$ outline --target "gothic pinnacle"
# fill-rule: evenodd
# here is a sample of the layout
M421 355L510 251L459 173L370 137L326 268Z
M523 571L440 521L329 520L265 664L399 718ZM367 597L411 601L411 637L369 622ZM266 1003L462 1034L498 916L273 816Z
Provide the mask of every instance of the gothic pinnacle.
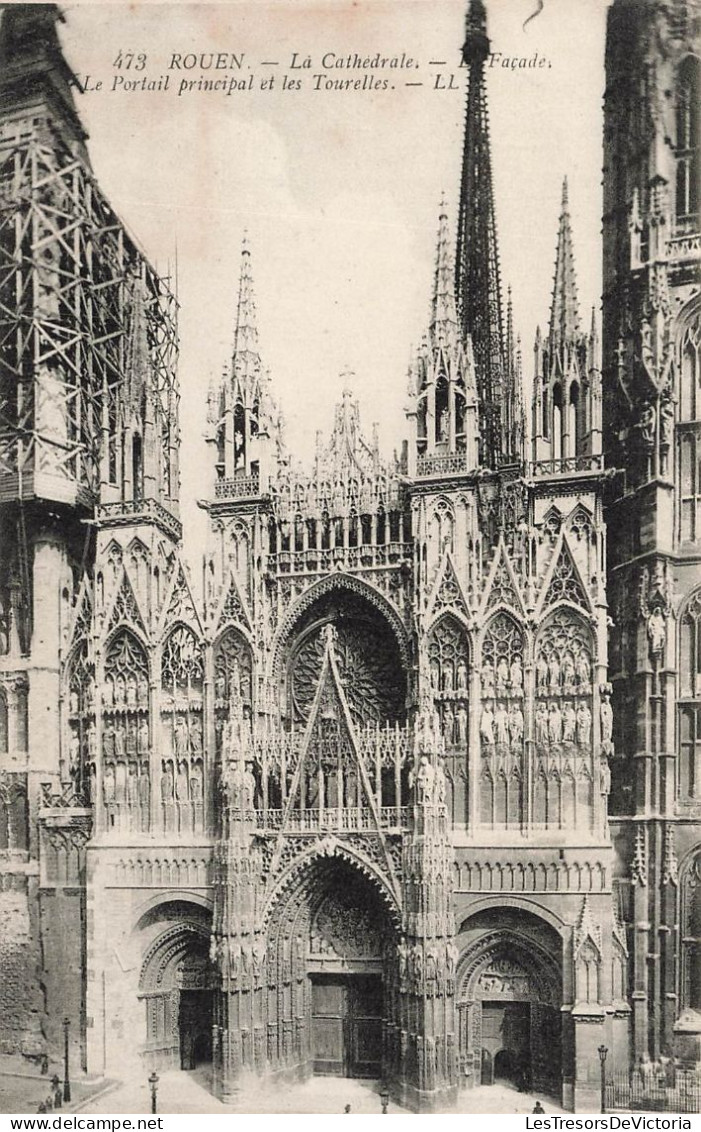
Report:
M251 266L251 255L247 235L245 233L242 242L240 275L236 322L234 336L234 358L242 352L258 353L258 338L256 313Z
M431 329L437 337L447 337L446 330L456 328L457 318L455 298L455 279L453 258L451 252L451 236L449 227L445 197L442 197L440 207L433 295L431 317Z
M573 342L577 337L579 330L578 304L571 227L569 209L567 176L563 181L561 209L560 214L549 331L549 336L554 347Z

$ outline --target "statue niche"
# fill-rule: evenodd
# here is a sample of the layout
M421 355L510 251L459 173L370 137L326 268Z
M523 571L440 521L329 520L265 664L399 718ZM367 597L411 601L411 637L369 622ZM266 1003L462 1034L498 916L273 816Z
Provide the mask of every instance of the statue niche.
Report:
M428 656L432 698L441 723L441 730L446 748L458 748L464 751L467 743L469 650L466 632L454 617L448 615L441 618L431 631L428 642Z
M117 832L148 830L150 822L149 666L146 651L133 633L123 628L112 637L106 650L102 688L102 801L106 828ZM93 781L93 758L91 748L94 743L94 733L87 730L87 762L89 783ZM80 709L80 702L71 688L71 728L74 724L73 708Z
M187 836L203 832L204 799L203 724L203 698L204 668L202 646L192 630L184 625L177 625L163 645L161 672L162 700L162 731L164 742L160 784L162 826L165 832Z
M481 655L481 689L480 746L481 754L480 801L481 821L488 825L518 825L523 817L524 675L525 640L522 628L510 614L499 612L491 619L484 634Z

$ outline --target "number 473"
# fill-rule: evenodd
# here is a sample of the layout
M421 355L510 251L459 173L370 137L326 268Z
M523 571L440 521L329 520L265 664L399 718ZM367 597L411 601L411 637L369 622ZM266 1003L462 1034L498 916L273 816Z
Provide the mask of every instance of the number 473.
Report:
M120 49L112 64L114 68L119 69L142 71L146 65L147 57L145 53L122 52Z

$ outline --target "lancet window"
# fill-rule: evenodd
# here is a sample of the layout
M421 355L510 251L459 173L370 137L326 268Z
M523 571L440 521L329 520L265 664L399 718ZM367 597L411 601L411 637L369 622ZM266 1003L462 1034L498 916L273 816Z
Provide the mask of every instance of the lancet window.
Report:
M684 60L679 69L676 92L676 214L678 223L684 225L694 223L698 213L699 149L699 101L701 94L699 79L699 61L690 55Z
M95 755L95 709L93 692L94 682L94 669L88 658L87 642L83 641L77 647L70 658L67 671L68 727L64 733L66 746L62 766L62 777L65 782L70 781L77 797L90 802L94 801L91 793L96 774Z
M679 726L680 736L680 794L683 799L701 799L701 590L697 590L691 597L681 618L679 671L680 677Z
M145 830L149 828L150 785L149 666L145 648L129 630L121 629L112 637L106 650L102 691L102 777L105 824L109 830ZM94 770L91 750L95 743L88 726L87 749L87 768L89 784L93 781ZM82 671L79 666L77 680Z
M696 854L683 874L681 889L682 966L681 979L681 1005L683 1009L695 1011L701 1013L701 855Z
M184 625L178 625L169 635L163 646L161 668L163 753L160 770L160 807L162 827L166 833L177 833L185 836L202 832L204 809L203 706L204 668L202 647L193 630Z
M0 754L7 753L9 746L9 717L7 696L4 689L0 688Z
M428 651L431 685L434 701L439 714L444 741L447 747L465 748L467 743L469 650L465 630L454 617L444 616L435 626L429 636Z

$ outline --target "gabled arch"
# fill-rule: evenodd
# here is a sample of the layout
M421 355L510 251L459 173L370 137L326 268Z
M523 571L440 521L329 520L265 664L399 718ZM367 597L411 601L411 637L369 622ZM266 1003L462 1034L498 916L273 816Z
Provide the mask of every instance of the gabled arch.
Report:
M398 933L401 929L401 910L397 880L383 875L380 869L361 851L345 842L338 841L330 834L321 843L317 842L293 861L280 875L266 901L262 917L262 928L266 926L279 903L293 900L295 892L303 886L308 879L310 869L314 868L314 863L327 857L338 857L360 872L373 887L383 903L392 924Z
M281 675L284 648L293 635L295 624L312 604L319 598L335 590L346 590L364 598L384 616L396 640L405 672L409 671L411 664L411 647L408 634L397 612L385 596L377 589L365 580L340 572L326 576L310 587L292 604L283 618L276 632L271 651L270 667L272 676L279 679Z

